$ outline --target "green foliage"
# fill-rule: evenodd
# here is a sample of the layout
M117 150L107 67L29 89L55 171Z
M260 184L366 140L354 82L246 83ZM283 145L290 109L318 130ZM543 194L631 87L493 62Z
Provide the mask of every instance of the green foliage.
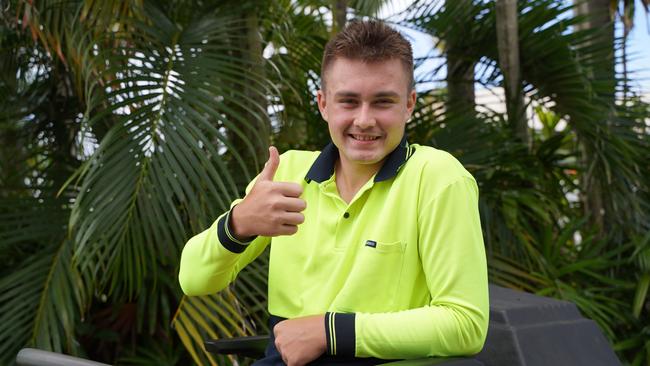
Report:
M243 270L236 282L218 295L184 298L176 281L180 251L189 237L207 228L242 191L267 157L263 154L269 141L284 149L320 149L330 137L315 104L321 53L331 31L331 1L238 1L206 2L191 0L140 1L12 1L0 16L0 256L0 364L10 364L19 348L27 345L124 365L169 364L234 364L248 361L205 353L203 339L267 333L266 295L268 252ZM458 113L446 88L444 57L454 55L475 68L475 79L465 81L490 91L503 85L498 59L493 2L420 1L387 21L433 36L434 44L428 56L416 60L418 104L406 131L410 141L441 147L458 157L477 179L481 192L480 207L491 282L575 302L585 315L597 321L623 359L637 366L650 361L650 172L649 107L633 90L611 95L612 85L624 88L629 81L599 72L600 63L617 45L604 43L596 30L576 30L583 18L571 16L572 7L556 0L520 1L519 29L522 77L532 142L529 146L517 140L505 113L481 102ZM384 2L348 1L349 11L358 16L373 16ZM421 73L431 63L442 65Z

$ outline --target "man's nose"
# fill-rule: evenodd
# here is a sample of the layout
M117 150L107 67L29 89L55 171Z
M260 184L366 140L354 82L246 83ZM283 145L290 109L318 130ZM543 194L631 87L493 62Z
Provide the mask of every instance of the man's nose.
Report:
M363 103L354 121L354 125L362 129L373 127L377 124L374 116L371 111L369 104Z

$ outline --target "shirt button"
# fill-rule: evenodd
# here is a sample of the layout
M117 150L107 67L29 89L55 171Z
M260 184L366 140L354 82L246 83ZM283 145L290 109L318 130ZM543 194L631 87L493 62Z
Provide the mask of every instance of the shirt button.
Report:
M343 217L347 219L348 217L349 219L350 214L347 212L346 211L343 215Z

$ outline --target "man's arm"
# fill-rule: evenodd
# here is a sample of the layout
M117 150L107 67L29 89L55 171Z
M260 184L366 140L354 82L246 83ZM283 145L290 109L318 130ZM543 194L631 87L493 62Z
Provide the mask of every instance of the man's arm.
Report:
M259 236L250 242L240 241L232 235L232 227L228 225L232 209L216 220L210 228L190 239L183 249L180 262L179 281L181 288L186 295L195 296L213 294L221 290L234 280L240 271L260 254L270 242L270 237Z
M448 186L439 194L420 208L419 219L419 251L431 299L427 306L393 313L358 314L328 313L325 318L325 326L327 333L327 352L331 354L388 359L410 358L430 356L472 355L481 350L487 332L489 308L486 260L478 211L478 192L475 181L469 177L463 177Z
M184 293L188 295L202 295L215 293L227 286L245 266L257 257L270 242L272 236L291 235L297 231L297 225L305 220L301 212L307 205L300 197L303 188L296 183L274 182L274 176L280 164L280 158L276 149L271 146L269 159L261 173L247 188L245 198L234 202L230 210L217 219L209 229L190 239L184 248L181 257L179 281Z

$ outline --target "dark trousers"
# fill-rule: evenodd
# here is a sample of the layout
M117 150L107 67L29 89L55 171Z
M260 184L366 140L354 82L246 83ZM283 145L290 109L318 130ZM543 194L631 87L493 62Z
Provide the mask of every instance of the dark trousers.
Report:
M344 366L371 365L377 365L391 361L388 360L382 360L375 358L368 358L346 357L323 355L308 365L323 366L329 365ZM269 322L270 336L269 342L266 348L264 358L256 361L252 366L285 366L281 356L275 347L273 329L276 324L286 319L274 316L270 316Z

